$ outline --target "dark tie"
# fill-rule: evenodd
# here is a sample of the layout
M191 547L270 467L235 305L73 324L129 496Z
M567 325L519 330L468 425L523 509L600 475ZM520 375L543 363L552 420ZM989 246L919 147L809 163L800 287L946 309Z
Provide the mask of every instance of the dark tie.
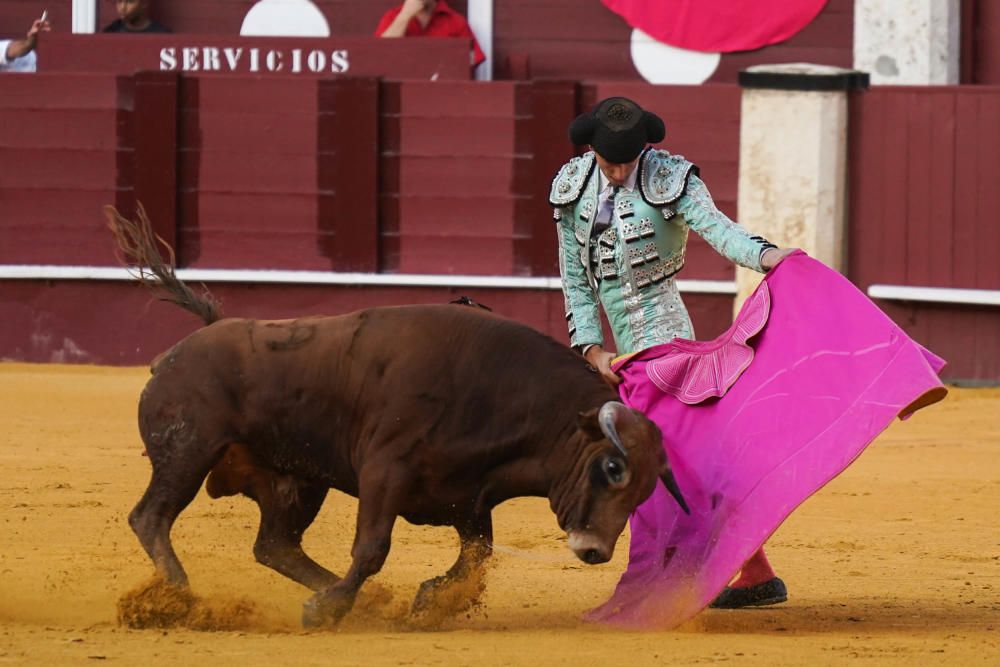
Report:
M603 200L598 211L593 229L595 235L599 234L606 230L611 224L613 210L616 197L622 186L613 186L612 193L607 199Z

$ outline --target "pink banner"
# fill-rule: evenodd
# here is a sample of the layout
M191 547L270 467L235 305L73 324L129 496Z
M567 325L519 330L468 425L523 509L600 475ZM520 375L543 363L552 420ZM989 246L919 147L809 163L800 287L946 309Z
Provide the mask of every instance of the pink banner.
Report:
M601 0L609 9L623 17L628 24L669 45L697 51L725 53L752 50L787 40L805 27L821 12L828 0Z

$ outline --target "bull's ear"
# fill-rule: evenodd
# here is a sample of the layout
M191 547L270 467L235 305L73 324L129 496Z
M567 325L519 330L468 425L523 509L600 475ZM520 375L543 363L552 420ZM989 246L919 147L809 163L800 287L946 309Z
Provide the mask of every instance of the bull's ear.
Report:
M681 508L686 514L690 515L690 510L682 494L675 478L668 463L664 462L659 471L659 476L665 487L670 494L677 502Z
M590 440L601 440L604 436L600 426L599 417L599 409L595 408L587 411L578 413L577 425L579 429L585 433Z

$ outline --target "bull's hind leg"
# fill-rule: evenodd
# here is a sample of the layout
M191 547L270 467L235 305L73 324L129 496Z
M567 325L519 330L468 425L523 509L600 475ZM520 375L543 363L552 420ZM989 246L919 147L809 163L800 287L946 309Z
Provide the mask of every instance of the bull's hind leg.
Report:
M156 457L152 451L150 457L153 468L152 478L144 494L129 516L129 523L144 549L153 562L157 572L169 583L184 586L188 583L187 576L172 546L170 532L175 520L194 498L218 455L219 447L179 447L171 457Z
M461 544L458 559L445 575L426 580L421 584L412 606L412 613L419 615L434 610L444 613L459 613L476 606L485 588L485 563L492 554L492 527L491 514L486 514L456 525Z
M314 561L302 550L301 543L304 532L311 525L323 503L328 491L327 486L314 484L292 478L285 477L274 484L274 492L257 500L261 510L261 521L253 552L258 562L315 591L323 590L337 583L340 578Z
M327 485L312 483L290 475L281 474L262 465L249 447L240 443L231 443L212 471L206 483L206 491L213 498L242 494L254 500L259 505L261 520L253 553L260 563L315 591L322 590L336 583L340 579L311 559L301 548L303 534L312 523L322 506L328 491Z

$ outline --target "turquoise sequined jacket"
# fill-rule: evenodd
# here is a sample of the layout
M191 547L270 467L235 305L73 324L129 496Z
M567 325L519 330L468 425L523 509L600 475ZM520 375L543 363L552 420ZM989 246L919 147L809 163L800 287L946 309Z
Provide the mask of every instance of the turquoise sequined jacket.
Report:
M662 150L647 149L639 160L635 190L620 190L614 200L611 225L598 235L594 233L599 196L599 171L592 151L573 159L562 167L553 182L550 197L559 233L559 260L571 345L578 348L591 344L604 345L598 306L603 306L613 332L618 354L630 353L677 338L694 338L691 320L679 294L674 277L683 268L688 230L694 230L722 255L741 266L763 272L759 261L765 249L776 247L760 236L754 236L717 209L694 164Z

